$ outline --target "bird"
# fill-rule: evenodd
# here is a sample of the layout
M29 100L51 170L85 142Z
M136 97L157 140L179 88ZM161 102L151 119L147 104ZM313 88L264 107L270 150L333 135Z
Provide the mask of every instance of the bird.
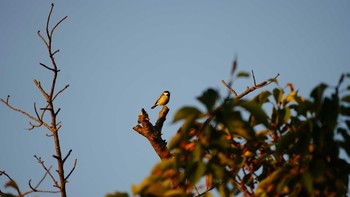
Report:
M169 102L170 98L170 92L166 90L166 91L163 92L155 103L151 108L152 109L153 109L157 106L164 106Z

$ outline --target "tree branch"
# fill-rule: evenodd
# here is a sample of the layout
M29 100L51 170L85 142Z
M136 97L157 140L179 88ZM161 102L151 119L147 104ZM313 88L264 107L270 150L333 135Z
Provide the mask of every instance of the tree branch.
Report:
M270 84L276 81L279 75L278 73L275 77L268 80L262 82L258 84L256 84L254 73L252 70L254 86L251 87L247 86L246 90L242 92L242 93L238 95L223 79L222 82L234 95L234 99L238 100L245 96L251 92L257 89L261 88Z
M65 177L66 183L68 179L75 169L76 167L77 159L75 159L74 162L73 168L71 170L68 174L66 178Z
M40 124L42 124L49 129L51 127L46 123L41 121L41 120L34 117L28 113L18 108L14 107L13 106L9 104L9 97L11 96L8 96L6 100L6 101L2 99L0 99L1 103L2 102L11 109L15 111L19 112L23 114L32 120L38 122ZM33 124L30 123L30 124L33 128ZM32 129L31 127L30 129Z
M142 108L138 118L138 123L140 123L132 128L140 134L147 138L150 143L160 158L162 160L171 157L171 153L170 152L167 148L167 144L166 140L163 140L161 136L162 135L161 131L163 124L166 119L166 116L169 111L169 109L165 106L164 105L161 111L160 110L159 116L155 125L154 127L150 122L150 120L146 111Z
M38 163L40 163L46 172L51 178L54 183L54 187L56 187L60 189L61 189L61 188L57 181L54 177L50 171L51 167L49 168L46 167L43 160L40 159L42 158L35 155L33 156L37 159Z
M59 190L55 191L47 190L42 190L36 189L39 187L46 177L48 173L47 170L44 175L34 188L31 184L31 178L28 183L28 184L31 189L31 190L24 193L23 192L23 196L30 193L34 192L47 193L57 193L61 192ZM48 169L48 171L50 171L52 167L51 165Z
M73 168L69 173L67 177L65 177L64 168L64 163L70 154L71 150L63 160L62 157L60 143L58 132L61 127L61 123L57 121L57 116L61 109L59 108L55 111L54 101L58 95L60 95L63 91L69 87L69 85L67 85L55 94L56 82L58 75L59 70L55 60L54 55L60 51L58 50L53 51L52 46L52 40L53 34L56 29L68 16L65 16L50 29L50 22L52 13L54 8L53 2L46 21L46 39L41 35L40 31L36 32L45 44L51 60L52 68L42 63L40 63L41 66L53 72L51 87L49 91L45 91L41 85L40 81L34 80L35 84L45 98L47 103L45 107L40 108L42 111L40 116L35 102L34 105L34 109L36 116L36 118L28 113L20 109L16 108L9 104L9 95L6 100L0 98L0 101L7 105L11 109L15 111L19 112L23 114L32 120L38 123L37 125L30 122L29 123L31 126L30 130L43 125L52 133L46 136L53 136L54 140L55 147L56 153L54 157L57 161L58 166L56 171L58 172L59 179L60 183L58 182L50 171L51 167L47 168L44 164L44 162L40 157L34 156L37 160L42 166L45 170L45 174L42 180L41 179L36 187L32 187L30 179L29 185L33 192L42 192L47 190L37 190L37 188L46 176L48 174L54 182L54 187L57 187L60 191L62 197L66 197L66 183L68 178L72 173L76 166L76 159ZM51 123L44 122L44 116L46 111L50 111ZM56 191L50 191L50 193L56 193Z

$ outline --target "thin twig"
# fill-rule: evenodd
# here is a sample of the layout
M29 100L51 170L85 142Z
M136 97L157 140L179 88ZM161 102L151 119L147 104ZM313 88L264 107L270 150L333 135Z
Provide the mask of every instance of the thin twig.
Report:
M49 47L49 46L47 42L44 38L40 33L40 29L37 33L38 35L43 41L47 47L48 49Z
M258 84L256 84L254 74L253 76L255 85L251 87L247 86L246 90L240 94L238 96L237 94L231 87L226 84L224 80L222 80L222 83L235 95L234 98L234 99L238 100L240 99L251 92L255 90L268 85L275 81L276 81L277 77L278 79L279 74L279 72L274 78L264 81Z
M70 86L69 85L68 83L66 86L56 93L57 94L53 97L53 101L54 101L56 97L66 89Z
M52 12L54 7L54 5L52 2L51 7L50 12L49 12L46 25L46 32L47 36L49 39L49 45L47 46L51 47L51 38L49 32L49 25L51 17Z
M235 96L239 96L238 95L235 91L236 90L233 90L224 80L220 81L232 92Z
M47 190L41 190L37 189L46 177L48 173L46 172L42 178L34 188L31 184L31 180L30 178L28 185L29 183L29 188L30 186L31 190L24 193L23 192L23 196L27 195L27 194L35 192L44 193L57 193L61 192L59 190L55 191ZM53 167L51 166L50 166L49 170Z
M53 56L60 51L59 50L58 48L56 51L52 53L52 57ZM59 71L59 70L58 69L58 71Z
M70 149L66 156L63 160L62 162L65 163L66 159L69 157L72 151L72 149Z
M43 125L49 129L50 129L50 127L47 123L43 122L40 120L33 117L33 116L26 112L20 109L16 108L9 104L8 99L10 97L7 97L6 101L2 99L0 99L0 101L4 103L6 105L11 109L15 111L19 112L23 114L29 118L39 123L40 124L42 123Z
M37 116L37 119L40 120L41 120L37 110L36 103L35 101L34 104L34 110Z
M50 98L48 94L46 92L42 87L40 81L38 81L34 79L35 80L33 80L35 84L41 92L46 99L47 100L51 99Z
M57 116L57 115L61 109L62 108L57 108L59 109L55 112L55 116Z
M35 192L38 191L37 189L46 177L48 173L46 171L43 177L42 177L40 181L39 181L35 187L34 188L31 184L31 178L28 183L30 188ZM48 171L50 171L52 167L51 165L48 169Z
M60 186L50 171L45 165L43 160L41 160L41 158L35 155L33 156L37 159L38 163L40 163L45 170L46 172L51 178L54 183L54 186L60 189Z
M68 16L66 16L60 20L52 29L50 33L50 37L52 38L54 30L55 30L57 26L65 20ZM57 51L54 51L56 52L52 53L53 56Z
M42 63L38 63L45 68L54 72L55 72L55 70L49 67Z
M252 71L252 75L254 84L255 87L256 85L256 81L253 69Z
M77 159L75 159L73 167L69 173L68 174L66 178L65 179L66 183L68 179L75 169L76 167Z
M0 171L0 176L5 175L9 180L14 181L5 171Z

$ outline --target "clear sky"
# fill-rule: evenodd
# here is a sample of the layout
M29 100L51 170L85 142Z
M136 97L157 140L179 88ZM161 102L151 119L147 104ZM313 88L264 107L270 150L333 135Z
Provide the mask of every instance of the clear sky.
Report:
M58 118L62 121L61 138L63 153L73 149L66 171L73 163L74 158L78 159L77 167L68 184L67 189L70 196L104 196L107 192L130 191L131 185L140 183L159 159L146 139L133 131L140 109L144 107L150 115L151 121L155 121L159 108L151 110L151 106L164 90L171 91L170 112L164 127L164 138L169 140L179 126L170 124L175 111L185 105L199 105L195 98L208 87L218 88L223 95L227 93L220 81L228 78L234 54L238 55L239 69L247 71L254 70L257 81L265 80L280 73L279 82L282 87L290 81L306 97L313 87L321 82L336 84L341 73L350 71L350 1L345 0L271 1L236 1L232 0L212 1L205 0L149 1L56 1L52 19L53 23L67 15L68 19L57 29L54 38L54 47L61 50L55 57L61 70L58 81L58 88L70 83L70 87L57 99L57 106L62 108ZM0 97L5 98L10 95L12 104L33 114L33 103L45 104L32 79L40 80L42 84L48 84L51 73L39 66L39 62L49 64L46 48L35 32L39 29L43 31L51 3L46 1L10 1L2 0L0 6ZM27 189L29 179L36 183L44 173L42 168L32 155L40 155L47 165L54 164L52 139L45 136L48 132L44 129L27 131L29 120L1 104L0 109L0 170L4 170L18 182L21 188ZM252 83L252 79L235 83L234 88L239 92ZM48 189L52 184L48 178L41 189ZM3 189L4 179L0 177L0 189ZM277 85L272 85L266 89L272 89Z

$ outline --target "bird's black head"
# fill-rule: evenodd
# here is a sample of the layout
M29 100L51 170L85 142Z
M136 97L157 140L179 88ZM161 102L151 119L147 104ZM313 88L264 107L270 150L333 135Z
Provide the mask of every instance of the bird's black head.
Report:
M170 96L170 92L166 90L166 91L163 92L163 96L164 95Z

